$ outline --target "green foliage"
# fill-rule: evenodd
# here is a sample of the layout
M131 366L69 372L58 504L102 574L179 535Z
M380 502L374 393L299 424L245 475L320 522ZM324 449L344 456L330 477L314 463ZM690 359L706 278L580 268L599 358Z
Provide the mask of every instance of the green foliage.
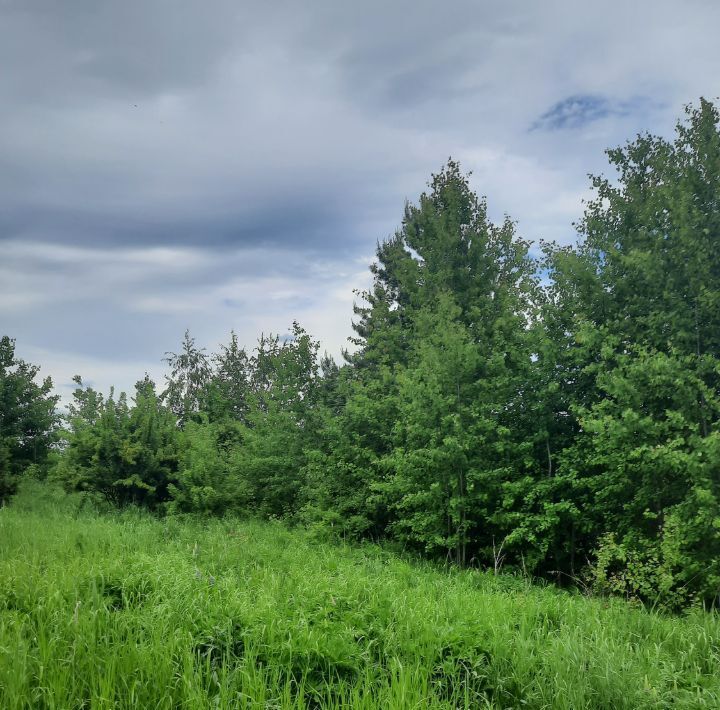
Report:
M614 534L609 533L601 538L593 565L586 571L592 590L600 594L618 594L635 601L648 600L665 609L679 610L697 601L698 595L688 583L694 581L693 577L697 577L697 568L694 575L688 574L687 562L693 563L686 549L686 524L676 513L670 513L657 540L639 536L626 536L622 542L618 542ZM711 574L713 587L712 593L719 588L717 570L713 570Z
M646 600L674 607L695 598L711 604L718 594L717 476L720 427L720 308L720 257L716 246L720 228L717 206L720 195L720 116L713 105L703 100L698 108L688 108L688 122L679 124L674 143L647 135L607 154L620 175L616 183L595 177L596 198L590 202L580 226L586 239L578 250L558 250L550 257L557 288L556 307L568 335L560 359L572 380L568 408L577 420L577 432L561 455L561 471L571 482L584 516L581 547L591 551L601 537L595 573L601 587L606 585L610 558L613 584Z
M340 372L335 387L336 403L323 403L318 407L315 420L316 435L314 447L307 449L304 476L302 519L328 535L345 539L379 538L385 535L389 519L388 500L379 486L386 477L382 465L382 455L391 452L394 424L398 416L398 402L395 392L397 386L392 370L382 365L371 377L356 378L352 368L343 368Z
M373 290L365 295L366 307L357 307L356 343L361 348L350 360L364 386L356 391L368 408L367 394L377 397L389 416L376 420L379 431L371 443L369 487L389 511L388 530L403 542L466 564L472 559L492 560L494 540L502 541L512 531L511 518L520 514L512 486L536 474L529 438L535 436L524 385L532 368L535 332L531 330L538 293L527 243L517 238L509 218L499 227L488 222L486 204L473 193L457 162L450 161L442 172L432 178L429 193L422 195L417 206L407 205L402 229L378 248ZM515 427L520 420L527 427L521 431Z
M17 357L15 353L15 341L4 335L0 340L0 506L15 492L18 482L27 468L32 466L41 473L45 470L52 445L56 439L56 432L58 420L55 409L59 397L51 395L52 385L50 378L45 378L41 383L37 382L39 368Z
M197 513L219 515L229 512L241 512L247 509L249 494L249 486L245 478L240 475L240 463L237 449L241 442L242 432L241 426L236 422L230 420L219 423L207 423L189 422L182 433L180 446L181 452L179 469L175 482L169 485L171 500L167 509L172 513Z
M493 464L486 456L486 435L493 429L478 414L480 383L480 354L464 325L457 321L461 311L449 297L441 297L437 312L425 311L418 314L413 350L408 368L399 373L399 409L396 427L396 446L384 461L393 474L382 488L389 496L397 513L394 529L401 540L422 545L428 552L453 554L458 563L466 564L470 533L485 521L477 520L478 493L483 497L488 495L488 486L475 486Z
M233 333L229 345L214 359L216 367L209 377L208 418L196 413L195 422L187 421L182 439L184 452L176 481L170 488L173 499L169 510L218 514L243 510L266 516L292 515L297 509L301 487L305 450L312 438L318 374L317 343L295 322L291 335L282 340L277 336L262 336L250 357L240 349Z
M253 390L242 447L238 453L238 460L251 492L251 499L254 510L266 516L292 515L297 509L302 486L302 471L305 461L305 450L314 439L314 425L313 408L316 402L319 365L317 356L318 345L298 324L294 322L291 336L282 342L277 338L261 338L252 361Z
M687 108L687 122L678 124L676 140L672 143L654 136L642 136L623 148L608 151L610 162L619 171L616 183L600 177L593 180L596 196L589 204L580 227L586 238L577 256L593 270L585 274L579 305L584 318L606 331L598 334L602 341L607 335L620 337L620 345L643 343L660 350L673 348L682 353L717 354L720 342L720 258L717 248L720 219L717 206L720 195L720 118L716 107L702 99L698 108Z
M252 363L245 350L240 347L236 333L231 331L230 342L226 345L222 344L220 352L212 356L213 367L205 397L207 413L212 421L220 421L224 419L231 419L243 422L248 412L251 389Z
M96 492L117 505L140 504L155 508L169 499L169 487L178 469L178 435L174 414L164 407L156 394L154 384L147 377L137 383L134 406L130 407L123 392L116 400L113 392L106 398L91 388L85 387L79 375L75 380L77 387L74 393L74 401L69 407L67 438L65 452L52 475L71 490Z

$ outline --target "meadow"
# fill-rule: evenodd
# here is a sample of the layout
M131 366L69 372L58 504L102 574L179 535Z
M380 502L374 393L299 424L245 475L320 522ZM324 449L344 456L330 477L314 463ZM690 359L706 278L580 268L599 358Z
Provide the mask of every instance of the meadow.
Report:
M449 708L720 708L720 623L716 615L694 610L678 618L646 610L620 599L590 598L512 576L485 571L449 569L407 559L370 545L357 547L315 541L308 532L269 522L156 518L138 511L101 512L79 498L36 487L23 491L11 505L0 510L0 708Z

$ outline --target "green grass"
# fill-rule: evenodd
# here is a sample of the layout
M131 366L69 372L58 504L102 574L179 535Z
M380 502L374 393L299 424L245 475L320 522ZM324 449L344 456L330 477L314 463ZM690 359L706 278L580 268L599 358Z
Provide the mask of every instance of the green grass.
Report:
M400 559L373 547L355 549L314 543L305 535L274 524L231 521L194 522L156 519L136 513L102 515L78 510L75 498L45 497L40 488L0 512L0 708L291 708L460 708L720 708L720 623L715 615L697 612L682 618L663 617L615 600L592 599L478 571L446 571Z

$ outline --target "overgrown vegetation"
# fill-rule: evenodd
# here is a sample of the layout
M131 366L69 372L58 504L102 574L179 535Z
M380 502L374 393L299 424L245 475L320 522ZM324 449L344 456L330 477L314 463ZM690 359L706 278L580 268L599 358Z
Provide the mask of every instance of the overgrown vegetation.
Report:
M290 531L281 524L233 519L154 517L135 508L99 516L88 496L59 496L43 486L27 486L11 506L0 510L0 707L7 708L288 708L471 708L496 707L641 709L662 707L715 708L720 704L720 620L699 610L679 619L631 607L625 601L587 598L510 576L404 560L375 546L344 546L313 541L307 532Z
M234 336L217 354L207 355L187 333L180 352L167 354L170 374L161 394L147 378L139 382L133 401L78 385L56 457L48 457L55 429L48 385L31 391L35 370L14 359L11 340L4 338L0 368L0 497L8 496L28 464L73 490L98 492L119 505L135 503L162 513L239 514L301 522L330 538L389 540L410 551L463 566L516 569L565 584L572 582L674 610L694 606L715 607L720 596L720 119L716 107L703 99L678 126L674 142L647 135L607 153L617 179L593 178L594 195L578 225L578 246L542 245L539 252L517 236L512 220L494 225L456 162L448 162L416 204L407 206L400 230L378 246L373 285L355 308L355 348L342 366L319 356L317 343L296 323L290 338L262 337L254 350L245 351Z

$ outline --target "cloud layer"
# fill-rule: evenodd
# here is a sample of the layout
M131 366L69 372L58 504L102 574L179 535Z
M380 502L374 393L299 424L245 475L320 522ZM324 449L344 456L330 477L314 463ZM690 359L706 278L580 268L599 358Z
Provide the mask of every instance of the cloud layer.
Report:
M234 327L249 345L262 330L284 332L295 317L336 354L350 333L352 289L364 287L374 244L397 228L405 199L414 199L449 155L460 159L497 219L509 212L526 238L574 239L571 224L581 213L588 172L604 169L603 150L647 129L668 135L685 102L719 94L720 59L715 38L720 8L714 1L584 3L458 2L274 3L66 0L0 0L0 62L11 70L0 73L0 328L18 339L19 352L40 362L62 388L76 370L105 389L112 383L127 389L146 370L161 374L161 356L177 344L187 326L211 349Z

